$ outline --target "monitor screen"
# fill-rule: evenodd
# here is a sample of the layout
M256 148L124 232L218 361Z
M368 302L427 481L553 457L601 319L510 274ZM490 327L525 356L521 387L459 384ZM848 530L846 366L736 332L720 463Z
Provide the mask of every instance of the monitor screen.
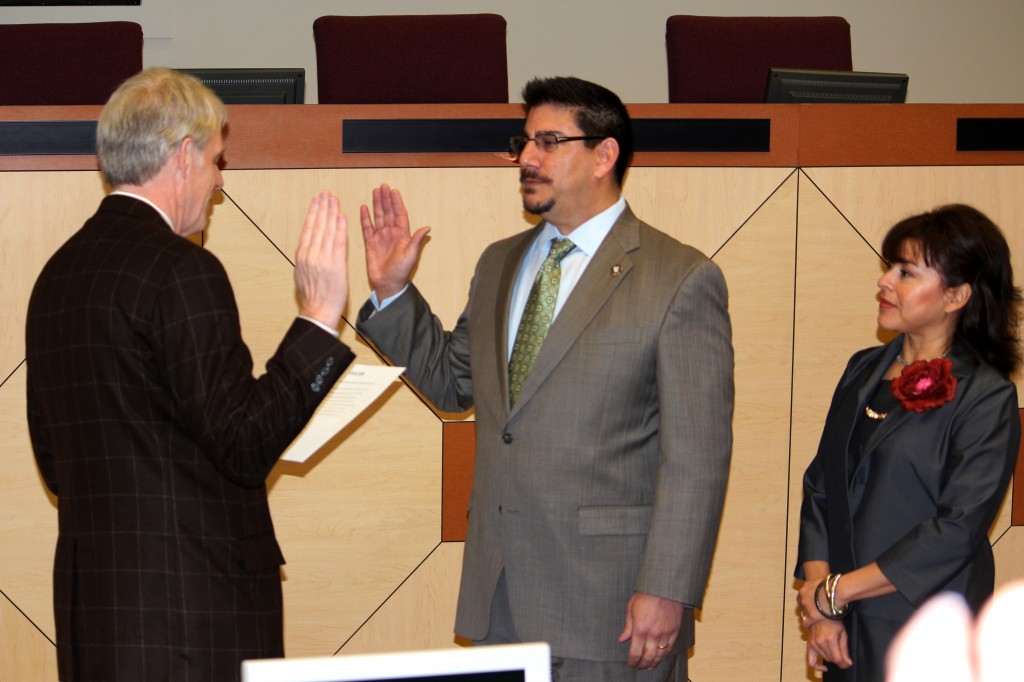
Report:
M242 663L242 682L448 682L550 682L550 647L545 643L526 643L375 654L343 655L327 657L247 660Z
M0 6L41 6L45 5L58 6L92 5L103 6L132 5L139 5L141 0L0 0Z
M764 102L771 103L905 103L909 78L906 74L770 68Z
M186 68L179 70L199 78L203 83L217 94L225 104L304 104L305 77L303 68Z

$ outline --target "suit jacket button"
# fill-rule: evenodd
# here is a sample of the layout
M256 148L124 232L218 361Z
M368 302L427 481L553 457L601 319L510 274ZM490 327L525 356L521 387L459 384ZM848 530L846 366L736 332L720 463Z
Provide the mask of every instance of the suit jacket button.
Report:
M502 434L502 440L505 444L509 444L512 443L513 439L512 435L510 433L506 432Z

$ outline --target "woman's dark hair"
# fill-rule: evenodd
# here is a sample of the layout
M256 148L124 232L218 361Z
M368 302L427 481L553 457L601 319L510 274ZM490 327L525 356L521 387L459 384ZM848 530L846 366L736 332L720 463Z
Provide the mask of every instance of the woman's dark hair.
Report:
M1020 366L1021 356L1018 340L1018 324L1022 297L1020 290L1014 286L1009 247L1000 229L985 215L973 207L961 204L952 204L904 219L892 227L883 239L882 256L889 263L905 261L904 246L918 248L924 263L938 271L945 287L950 288L966 283L971 286L972 295L961 311L954 333L954 342L967 341L985 361L1007 378Z
M546 104L574 110L576 124L584 135L615 139L619 146L619 154L614 172L617 183L621 188L626 171L631 163L634 148L632 123L626 108L617 95L605 87L574 77L553 77L542 79L533 79L523 87L522 96L527 115L535 107ZM584 144L593 149L599 142L588 140Z

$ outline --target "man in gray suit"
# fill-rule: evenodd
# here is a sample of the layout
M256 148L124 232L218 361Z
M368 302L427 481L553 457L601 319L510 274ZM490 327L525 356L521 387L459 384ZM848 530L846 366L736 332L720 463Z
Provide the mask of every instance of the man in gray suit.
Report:
M731 449L733 358L725 281L718 267L699 252L639 221L621 197L621 185L633 151L631 121L619 98L604 87L573 78L533 80L524 87L525 135L513 139L525 209L544 218L535 228L488 246L479 260L466 307L453 331L445 331L409 278L429 227L412 234L400 194L386 185L373 191L373 216L365 205L361 212L372 297L360 312L358 330L392 361L407 367L406 377L441 410L475 410L477 432L475 470L455 631L479 643L545 640L552 646L554 677L561 681L686 679L687 650L693 643L693 609L701 605L722 510Z

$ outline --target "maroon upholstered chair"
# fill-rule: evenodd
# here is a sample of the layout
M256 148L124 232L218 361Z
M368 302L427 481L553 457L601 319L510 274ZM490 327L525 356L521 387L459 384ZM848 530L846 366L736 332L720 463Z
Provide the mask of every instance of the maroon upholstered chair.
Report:
M505 18L494 14L458 14L454 15L326 16L315 19L313 26L317 58L318 101L325 104L378 103L508 103L508 86Z
M770 67L852 71L850 24L843 17L731 17L676 15L668 18L666 25L666 47L668 60L669 102L763 102Z
M59 105L104 104L119 84L143 68L143 33L140 25L132 22L98 22L92 23L17 24L0 25L0 105Z

